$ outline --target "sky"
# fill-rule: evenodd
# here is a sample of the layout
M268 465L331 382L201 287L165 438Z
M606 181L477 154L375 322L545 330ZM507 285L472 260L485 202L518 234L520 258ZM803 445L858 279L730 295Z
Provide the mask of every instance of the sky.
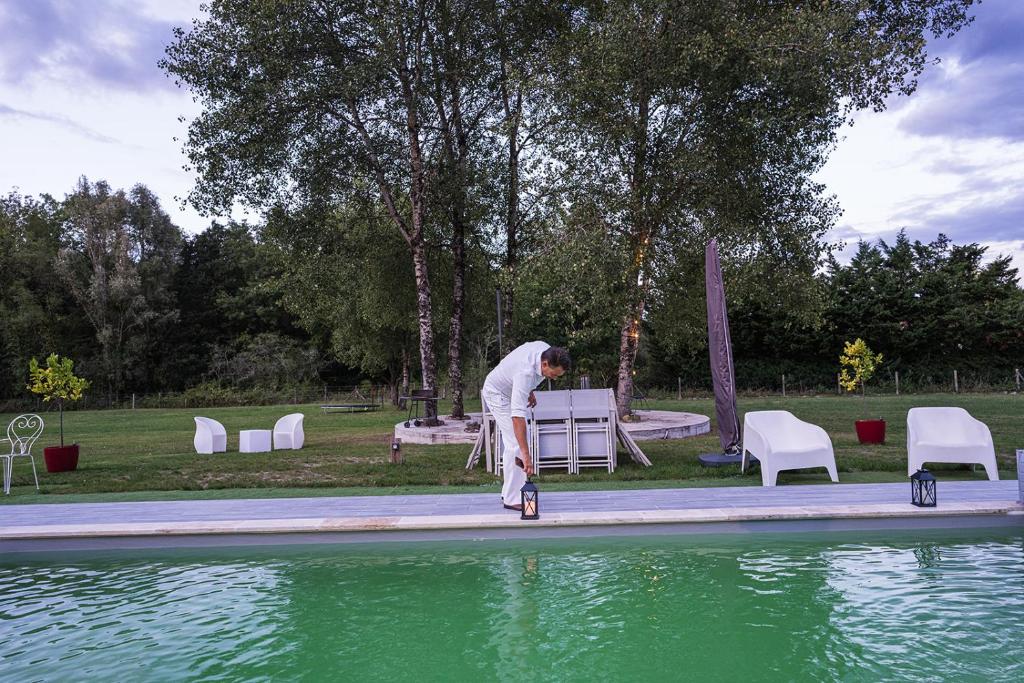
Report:
M188 26L199 13L200 0L0 0L0 195L14 190L31 196L47 193L62 199L82 175L126 189L141 181L157 194L169 215L183 229L194 234L211 222L181 202L194 183L181 148L188 122L201 107L156 66L176 26ZM990 247L989 255L1008 254L1024 274L1024 39L1024 3L1020 0L986 0L974 10L977 19L953 39L932 40L927 51L941 62L928 67L912 97L893 97L883 112L861 111L841 133L841 139L817 177L837 199L844 213L827 239L845 244L847 257L860 239L891 241L901 228L913 239L931 241L942 231L958 244L976 242Z

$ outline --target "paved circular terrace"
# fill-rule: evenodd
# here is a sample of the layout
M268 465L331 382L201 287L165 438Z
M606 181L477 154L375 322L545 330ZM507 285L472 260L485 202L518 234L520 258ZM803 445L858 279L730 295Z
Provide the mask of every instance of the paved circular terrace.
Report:
M620 426L624 428L635 441L642 441L683 438L705 434L710 431L710 418L703 415L685 412L654 410L639 410L633 412L641 419L637 422L620 422ZM473 444L477 441L478 432L465 432L466 421L454 420L441 416L445 424L439 427L404 427L404 421L396 424L394 436L401 439L403 443L424 444ZM479 422L480 413L470 413L470 419Z

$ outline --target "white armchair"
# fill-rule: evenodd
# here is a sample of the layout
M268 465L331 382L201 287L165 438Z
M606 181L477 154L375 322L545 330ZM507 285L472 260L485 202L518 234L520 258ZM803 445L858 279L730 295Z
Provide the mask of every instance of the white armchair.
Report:
M279 419L276 423L273 430L273 447L275 450L282 449L301 449L304 442L304 434L303 427L304 415L301 413L293 413L285 416Z
M209 418L196 416L194 418L196 426L196 431L194 439L194 446L197 453L204 454L211 454L217 452L226 452L226 431L223 425L217 421Z
M741 471L746 471L748 452L760 460L763 487L775 486L778 472L786 470L820 467L825 467L832 481L839 482L832 443L827 433L821 427L800 420L788 411L777 410L773 411L755 411L746 413L744 423Z
M924 407L909 409L907 417L908 476L922 468L926 462L959 463L982 464L990 480L999 480L993 442L989 428L962 408L954 407Z

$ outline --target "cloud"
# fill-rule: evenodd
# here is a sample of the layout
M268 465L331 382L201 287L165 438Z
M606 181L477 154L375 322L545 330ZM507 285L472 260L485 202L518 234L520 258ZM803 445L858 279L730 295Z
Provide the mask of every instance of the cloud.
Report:
M937 41L929 51L941 60L940 64L927 69L921 78L918 93L909 100L904 100L896 107L910 110L901 122L902 131L922 136L1024 140L1024 42L1018 38L1024 33L1024 4L1016 0L991 0L976 6L976 19L949 41Z
M172 41L175 22L153 18L141 12L138 3L125 0L112 0L89 2L63 2L59 0L14 0L0 5L0 82L21 85L50 79L79 84L83 82L118 89L147 90L175 87L156 65L164 53L164 46Z
M121 144L119 140L99 133L64 116L39 112L32 112L11 107L0 102L0 118L9 118L25 120L38 120L56 124L81 136L99 142Z

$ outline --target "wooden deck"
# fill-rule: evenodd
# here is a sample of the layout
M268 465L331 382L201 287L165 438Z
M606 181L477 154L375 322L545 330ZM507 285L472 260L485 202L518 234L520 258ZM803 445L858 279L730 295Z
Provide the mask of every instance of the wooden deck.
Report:
M968 516L1018 516L1024 525L1024 508L1017 501L1017 481L939 482L939 507L921 510L909 504L909 484L795 485L771 488L737 487L541 493L541 521L520 521L518 513L503 510L497 493L153 502L6 505L0 509L0 549L17 540L156 536L335 532L518 529L524 534L538 527L569 527L802 520Z

